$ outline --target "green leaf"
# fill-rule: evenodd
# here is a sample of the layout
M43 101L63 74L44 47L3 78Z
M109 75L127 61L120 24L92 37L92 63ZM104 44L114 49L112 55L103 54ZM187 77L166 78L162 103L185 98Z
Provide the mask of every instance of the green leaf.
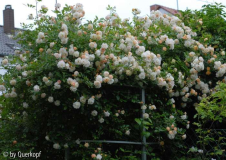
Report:
M141 124L141 120L137 118L135 120L140 126Z
M224 151L225 150L218 150L214 153L217 155L222 155Z
M150 137L151 133L149 132L142 132L142 136L143 134L146 138Z

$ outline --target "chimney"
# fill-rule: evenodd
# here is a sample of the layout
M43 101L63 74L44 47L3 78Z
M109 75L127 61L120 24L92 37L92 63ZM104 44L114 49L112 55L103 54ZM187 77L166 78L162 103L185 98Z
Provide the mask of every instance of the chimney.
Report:
M3 10L4 28L4 33L9 34L14 34L14 10L13 10L11 5L6 5L5 8L5 10Z

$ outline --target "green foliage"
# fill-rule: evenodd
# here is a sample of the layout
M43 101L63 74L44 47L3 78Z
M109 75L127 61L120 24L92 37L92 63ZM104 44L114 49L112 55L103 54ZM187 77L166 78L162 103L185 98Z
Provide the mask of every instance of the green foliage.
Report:
M226 84L224 83L219 83L217 87L215 89L214 93L212 94L208 97L203 99L200 104L196 107L197 113L194 118L198 118L198 123L193 123L199 128L195 130L198 135L199 139L197 142L198 146L200 146L205 153L205 154L201 157L206 158L210 156L215 157L220 157L224 155L225 155L225 150L223 150L223 146L225 146L225 139L226 141L225 132L226 134L225 129L218 129L222 127L218 127L220 126L224 126L226 122Z
M225 51L226 45L225 41L226 37L226 20L225 22L226 15L225 11L226 7L223 5L219 3L214 3L216 4L212 4L204 5L201 10L197 10L193 11L191 10L181 11L181 16L180 18L184 21L185 25L190 26L197 34L197 40L204 43L214 46L216 50L220 51L220 49L224 49Z
M226 86L224 83L220 83L219 86L216 87L216 91L212 95L208 97L203 99L202 101L196 109L197 111L197 115L195 115L195 117L199 116L200 120L204 122L201 124L204 124L209 121L212 121L212 123L218 122L222 122L226 117ZM212 127L211 125L210 128Z

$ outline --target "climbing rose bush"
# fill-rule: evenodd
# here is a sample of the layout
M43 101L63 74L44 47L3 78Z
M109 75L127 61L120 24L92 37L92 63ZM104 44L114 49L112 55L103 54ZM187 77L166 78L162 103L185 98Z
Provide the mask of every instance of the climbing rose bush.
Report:
M52 150L52 154L64 155L63 148L71 148L73 156L77 157L86 156L98 159L101 155L92 155L96 144L86 143L81 140L96 140L100 139L141 141L140 135L146 135L147 141L161 144L154 147L147 145L147 151L150 157L164 157L163 153L174 153L171 147L182 148L181 144L187 138L186 131L190 126L189 115L200 100L210 94L218 81L225 81L226 64L220 60L225 56L225 52L215 53L214 48L193 39L197 35L177 17L164 14L158 11L152 11L150 16L140 17L140 10L135 8L131 10L134 16L132 20L120 18L113 7L108 7L110 14L103 18L96 17L93 21L82 22L85 12L82 4L79 3L73 6L67 6L62 9L59 3L54 11L55 17L48 15L48 8L43 6L33 24L23 26L25 30L18 33L17 38L22 48L15 51L15 55L11 57L5 57L1 64L9 71L4 76L0 86L2 105L2 120L6 126L15 125L19 127L9 134L13 138L25 141L29 139L27 146L31 147ZM130 146L125 148L131 152L130 157L139 157L139 147ZM127 154L124 149L117 155L112 152L111 146L109 150L109 155L122 157ZM142 102L140 98L140 91L143 87L146 92L146 102ZM142 110L143 119L139 117ZM6 127L4 132L10 131ZM144 126L146 131L141 131Z

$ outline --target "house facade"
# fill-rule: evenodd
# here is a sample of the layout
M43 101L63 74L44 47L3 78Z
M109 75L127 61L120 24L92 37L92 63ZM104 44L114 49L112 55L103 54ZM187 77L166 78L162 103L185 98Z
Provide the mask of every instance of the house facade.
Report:
M180 12L178 10L163 6L161 5L155 4L150 6L150 11L154 11L158 10L162 13L164 14L173 15L180 14Z
M4 73L6 72L2 67L1 62L5 56L13 55L15 49L20 47L20 46L16 41L11 38L10 39L10 35L15 35L14 18L14 10L13 10L11 5L6 5L5 8L5 10L3 10L3 25L0 25L0 75L6 74Z

